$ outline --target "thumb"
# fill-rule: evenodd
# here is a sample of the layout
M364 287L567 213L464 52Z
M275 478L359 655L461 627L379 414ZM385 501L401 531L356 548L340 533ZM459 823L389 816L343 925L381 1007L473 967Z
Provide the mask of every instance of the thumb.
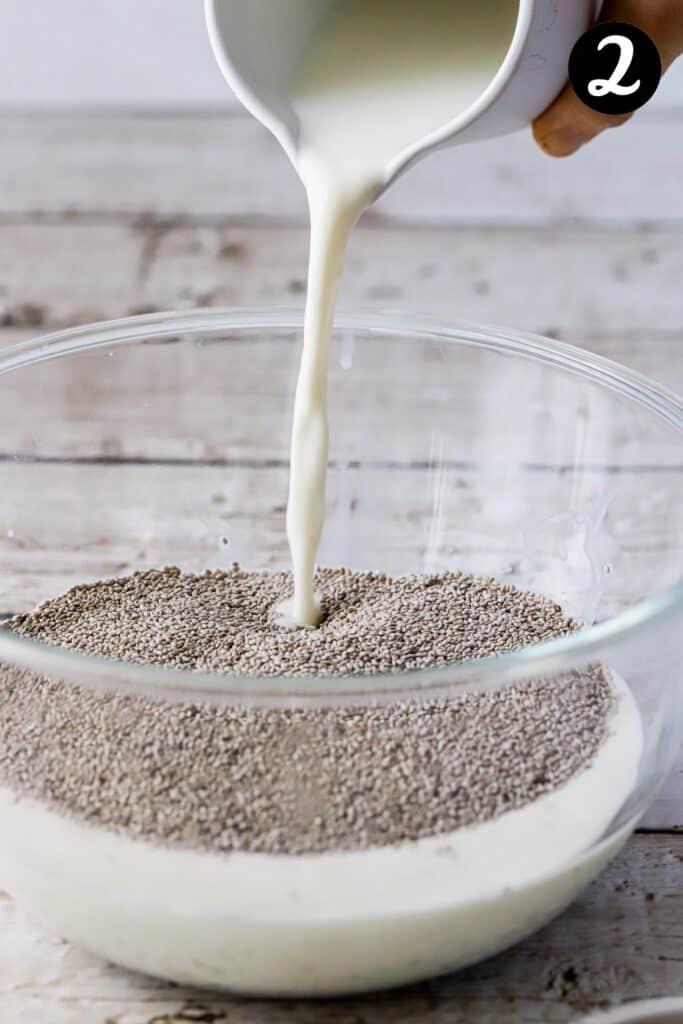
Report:
M533 132L536 142L549 155L561 157L570 155L605 130L625 123L632 115L605 115L593 110L582 102L569 83L547 110L533 122ZM621 21L635 25L647 33L656 45L665 69L683 50L683 0L608 0L603 9L600 21Z

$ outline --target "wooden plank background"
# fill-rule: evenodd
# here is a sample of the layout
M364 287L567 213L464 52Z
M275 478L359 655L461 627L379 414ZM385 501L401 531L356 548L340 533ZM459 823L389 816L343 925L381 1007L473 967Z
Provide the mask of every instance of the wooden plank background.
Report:
M683 249L683 109L675 104L653 106L566 163L546 160L523 135L435 156L411 172L365 216L351 248L341 289L343 307L402 307L451 318L495 322L554 335L625 363L683 392L683 295L680 272ZM302 307L304 301L307 233L303 191L276 142L242 113L44 113L0 112L0 347L45 331L138 312L226 304ZM399 1017L428 1022L564 1022L601 1003L683 992L682 879L683 761L645 822L647 827L578 904L551 927L511 953L458 976L401 993L316 1006L204 999L111 969L25 922L11 901L0 902L0 1024L142 1024L185 1020L379 1022ZM259 498L276 546L281 543L282 495ZM23 397L20 389L0 407L0 429L7 442ZM683 469L680 451L674 445L658 454L669 471ZM112 570L93 548L93 574ZM26 572L26 600L35 586L24 556ZM208 503L215 488L208 475L203 482ZM159 390L165 400L174 401L174 392ZM112 438L94 439L105 450Z

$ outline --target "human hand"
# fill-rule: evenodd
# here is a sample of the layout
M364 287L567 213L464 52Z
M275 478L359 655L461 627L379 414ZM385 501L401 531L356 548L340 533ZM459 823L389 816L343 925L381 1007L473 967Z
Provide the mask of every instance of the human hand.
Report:
M561 94L533 123L534 138L543 151L554 157L567 157L608 128L619 126L630 118L630 114L611 116L592 110L579 99L569 83ZM618 21L633 24L646 32L657 46L664 71L683 51L683 0L606 0L600 21Z

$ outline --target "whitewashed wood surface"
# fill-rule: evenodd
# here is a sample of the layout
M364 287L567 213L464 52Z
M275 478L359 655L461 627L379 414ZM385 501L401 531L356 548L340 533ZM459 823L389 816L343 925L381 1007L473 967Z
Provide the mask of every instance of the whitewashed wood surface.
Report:
M572 160L556 164L538 154L524 135L434 157L408 175L366 216L354 240L341 290L341 305L416 309L450 318L497 322L553 335L608 355L683 391L683 292L680 275L683 252L683 112L675 106L649 108L624 129L610 134ZM302 190L276 143L244 115L20 114L0 113L0 345L86 321L166 308L227 304L301 307L305 288L306 222ZM0 1024L143 1024L185 1020L369 1022L402 1019L430 1022L563 1022L604 1002L683 992L683 837L683 763L646 821L652 832L638 836L584 899L545 932L511 953L454 978L373 999L314 1005L204 999L116 971L24 922L11 901L0 902ZM0 411L0 426L6 439L13 423L11 400ZM667 467L681 467L680 453L668 448L659 455ZM273 516L273 499L263 513Z

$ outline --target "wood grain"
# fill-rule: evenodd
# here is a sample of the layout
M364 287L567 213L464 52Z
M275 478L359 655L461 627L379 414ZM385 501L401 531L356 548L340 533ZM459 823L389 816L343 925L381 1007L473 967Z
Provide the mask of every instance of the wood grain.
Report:
M662 487L661 503L675 504L680 474L671 482L645 474L575 480L569 474L510 472L456 466L452 468L366 467L332 469L329 481L329 516L320 555L323 564L344 564L396 573L469 569L549 592L572 614L591 617L597 607L600 618L623 610L666 581L667 561L671 563L669 583L675 581L683 556L683 540L676 516L662 517L656 531L646 525L655 493ZM211 464L201 466L127 462L115 459L103 464L12 464L0 466L0 612L25 611L79 582L175 563L191 571L229 566L234 559L248 566L283 568L289 564L284 517L288 476L287 465ZM590 508L616 501L614 517L590 526ZM651 567L652 545L665 552L664 562ZM609 575L604 575L600 555L611 558ZM499 487L505 497L496 503L491 494ZM564 562L560 553L568 547L574 554ZM621 530L619 547L613 540L614 527Z
M628 329L615 333L574 332L570 330L555 328L553 335L604 357L620 363L663 384L678 393L683 392L683 360L679 357L683 347L683 330L662 331L652 328L637 330ZM0 353L14 345L33 340L57 326L48 321L39 326L12 326L0 327ZM132 389L136 387L136 381L132 379L129 383ZM59 375L58 364L54 364L54 372ZM0 406L0 418L4 412ZM47 306L42 309L47 314Z
M639 408L618 403L608 392L550 366L428 337L341 331L334 336L329 381L333 460L398 465L452 463L490 468L526 466L570 473L574 470L597 472L683 471L680 441L676 431ZM164 337L153 343L107 347L42 362L0 376L0 459L110 459L156 461L287 461L292 399L301 345L301 329L259 329ZM634 338L633 351L663 375L675 343ZM581 446L577 451L577 418L582 423ZM610 350L599 337L594 347Z
M0 900L0 1024L178 1024L182 1021L228 1021L232 1024L380 1024L401 1020L440 1024L563 1024L592 1009L625 1001L679 994L683 991L683 955L680 936L683 917L683 836L640 836L634 837L622 853L574 906L546 929L509 952L460 973L411 988L364 998L313 1002L255 1001L221 998L175 989L151 979L118 970L48 934L25 919L10 900Z
M405 308L458 320L505 324L582 343L584 336L641 334L679 336L683 311L680 271L683 231L529 228L449 229L394 230L370 222L359 228L351 244L340 289L340 308ZM286 227L145 229L114 225L57 224L49 226L34 224L0 226L0 319L8 327L31 327L38 331L145 311L215 305L302 307L306 276L308 232L305 228Z
M194 116L102 114L48 115L0 112L3 158L0 162L0 216L7 218L47 217L138 220L161 219L254 222L264 219L304 224L305 200L300 183L274 138L241 110ZM636 116L631 124L608 135L567 162L551 161L537 150L526 132L477 145L437 153L409 172L377 205L375 216L406 224L535 225L574 221L622 226L654 221L666 227L681 221L679 184L683 146L683 110L647 109Z

